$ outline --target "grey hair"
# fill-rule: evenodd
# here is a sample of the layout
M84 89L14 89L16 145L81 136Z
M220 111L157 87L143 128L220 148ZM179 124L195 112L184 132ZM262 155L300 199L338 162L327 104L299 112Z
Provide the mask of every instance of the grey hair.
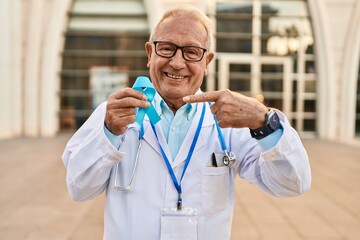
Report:
M157 36L160 27L162 22L167 19L173 17L179 16L192 18L201 23L204 27L207 33L207 40L206 47L209 51L211 49L213 34L213 25L211 20L201 11L195 7L191 5L178 5L172 8L171 8L164 13L162 17L156 25L153 31L150 36L149 40L150 42L154 41Z

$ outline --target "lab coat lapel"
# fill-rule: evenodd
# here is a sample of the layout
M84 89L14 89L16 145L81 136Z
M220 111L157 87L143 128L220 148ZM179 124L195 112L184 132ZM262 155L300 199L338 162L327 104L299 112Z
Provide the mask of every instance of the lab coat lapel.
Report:
M203 104L207 104L208 103L202 103L202 104L198 104L194 119L190 126L188 131L181 146L177 155L172 165L173 167L174 168L185 161L188 154L195 135L196 130L198 126L202 111ZM203 145L205 144L204 137L203 138L204 131L203 133L203 128L208 126L214 123L211 112L208 106L206 106L204 121L203 120L202 128L200 132L200 135L194 149L194 153Z
M159 144L160 143L170 163L172 162L172 159L169 148L167 144L166 140L161 127L159 123L155 125L156 132L158 137L158 139L157 139L155 134L148 119L149 118L145 118L144 123L146 122L147 127L144 131L144 140L159 154L162 158L162 155Z

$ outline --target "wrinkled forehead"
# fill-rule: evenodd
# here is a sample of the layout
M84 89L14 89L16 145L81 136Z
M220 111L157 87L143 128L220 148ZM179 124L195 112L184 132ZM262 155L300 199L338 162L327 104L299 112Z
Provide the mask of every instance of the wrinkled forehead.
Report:
M207 36L207 32L205 27L200 20L190 16L183 16L171 16L163 20L158 26L157 33L154 37L156 40L169 41L177 41L173 43L181 45L185 45L194 44L202 46L206 45Z

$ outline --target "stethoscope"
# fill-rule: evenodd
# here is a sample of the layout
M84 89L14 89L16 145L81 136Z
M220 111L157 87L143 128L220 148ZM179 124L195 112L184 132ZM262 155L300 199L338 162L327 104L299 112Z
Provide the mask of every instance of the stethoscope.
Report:
M139 159L139 153L141 149L144 133L144 129L142 124L139 130L139 138L137 150L135 158L134 166L131 174L129 182L126 187L123 187L118 184L118 174L119 170L118 170L120 162L117 163L115 168L114 179L114 183L113 188L119 191L128 192L132 191L131 190L131 185L134 178L138 163ZM230 167L235 163L236 159L236 155L232 152L227 149L223 134L214 115L214 119L216 127L218 134L218 138L224 155L222 159L224 166L229 167ZM123 143L125 139L126 134L126 132L121 140L121 143ZM119 152L121 149L122 144L120 144L118 148Z
M228 167L232 166L236 160L236 155L232 152L227 149L223 134L220 128L217 119L216 121L216 117L214 114L214 119L216 127L218 134L218 138L220 142L222 150L224 155L222 159L223 164ZM210 106L210 103L209 104Z
M144 129L142 124L139 130L139 140L135 158L135 162L134 165L129 182L126 187L122 187L117 183L118 177L118 172L119 164L120 162L117 163L115 169L115 175L113 188L119 191L123 191L127 192L131 191L131 185L137 168L139 157L139 153L141 149L144 133ZM124 133L122 140L121 138L121 143L123 143L125 139L126 134ZM122 144L120 144L118 150L121 151L121 148Z

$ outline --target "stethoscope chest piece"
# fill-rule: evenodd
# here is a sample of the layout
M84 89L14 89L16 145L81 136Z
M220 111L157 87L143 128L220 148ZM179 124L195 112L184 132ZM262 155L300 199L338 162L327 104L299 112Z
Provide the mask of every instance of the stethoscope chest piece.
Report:
M224 166L228 166L229 167L233 165L236 160L236 157L234 153L232 152L228 152L230 151L225 150L225 154L222 160L223 160L223 162Z

